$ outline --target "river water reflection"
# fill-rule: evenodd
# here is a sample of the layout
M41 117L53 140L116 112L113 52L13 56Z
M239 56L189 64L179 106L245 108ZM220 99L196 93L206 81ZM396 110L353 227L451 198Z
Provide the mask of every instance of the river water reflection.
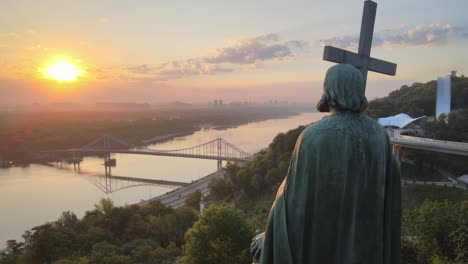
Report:
M106 194L101 190L105 183L105 178L93 175L104 175L103 159L92 157L85 157L80 167L80 172L73 171L73 166L64 163L62 168L51 166L34 164L24 168L17 167L6 169L0 169L0 249L4 247L4 242L9 239L20 239L23 232L28 229L46 222L56 220L63 211L73 211L79 218L88 210L93 209L95 204L103 197L110 197L116 205L136 203L143 199L147 199L171 190L167 187L148 185L132 187ZM218 138L222 138L239 148L252 154L266 147L278 133L287 131L301 125L305 125L320 119L325 115L321 113L304 113L293 117L255 122L224 130L206 129L198 131L193 134L150 146L150 148L162 150L179 149L198 145ZM216 161L195 159L122 154L116 154L117 166L112 169L112 175L185 182L189 182L214 172L217 167Z

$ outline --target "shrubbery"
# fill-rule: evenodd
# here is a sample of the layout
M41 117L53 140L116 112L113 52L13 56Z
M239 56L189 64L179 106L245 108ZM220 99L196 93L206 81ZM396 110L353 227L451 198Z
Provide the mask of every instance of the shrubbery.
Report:
M64 212L59 220L36 227L23 235L25 242L21 243L11 240L7 244L7 251L0 259L0 263L4 264L11 263L25 263L29 264L40 263L151 263L173 263L180 254L184 236L187 229L191 227L198 218L198 212L190 208L182 207L175 209L169 208L158 202L153 202L143 205L135 205L120 207L114 207L112 201L103 198L93 211L88 211L82 219L78 219L73 213Z

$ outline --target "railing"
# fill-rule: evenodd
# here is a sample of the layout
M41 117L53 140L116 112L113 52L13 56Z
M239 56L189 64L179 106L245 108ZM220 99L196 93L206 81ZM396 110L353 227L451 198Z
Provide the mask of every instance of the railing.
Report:
M408 140L415 142L418 142L432 144L437 144L459 148L464 148L468 149L468 143L459 142L447 141L431 139L427 138L415 137L411 136L399 135L397 139Z
M456 153L466 155L468 154L468 143L439 140L417 137L402 135L397 131L392 131L390 139L393 144L417 147L422 148L436 150L443 152L455 151Z

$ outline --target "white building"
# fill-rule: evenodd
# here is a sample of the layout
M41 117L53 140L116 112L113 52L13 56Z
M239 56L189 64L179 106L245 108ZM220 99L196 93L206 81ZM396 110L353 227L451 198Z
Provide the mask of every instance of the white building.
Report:
M388 129L393 129L400 130L400 134L405 134L420 135L424 134L422 128L427 121L427 117L423 116L416 118L411 118L409 115L402 113L399 114L394 116L392 116L378 119L379 124Z
M437 84L436 110L436 115L437 119L441 114L446 114L450 113L451 109L451 76L446 76L444 77L438 77Z
M457 178L457 183L460 185L465 186L463 187L468 188L468 173L467 175L463 175Z

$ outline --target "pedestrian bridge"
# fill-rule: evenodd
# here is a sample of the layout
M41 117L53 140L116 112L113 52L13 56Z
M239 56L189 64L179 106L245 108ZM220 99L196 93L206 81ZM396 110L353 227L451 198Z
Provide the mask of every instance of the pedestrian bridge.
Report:
M162 150L152 149L145 146L137 146L129 143L121 139L109 135L105 135L80 148L76 148L55 150L40 151L36 154L46 156L60 156L64 154L69 154L73 155L72 162L79 164L81 161L81 157L85 155L103 155L108 157L112 153L132 154L175 157L218 160L218 170L222 169L221 168L222 161L247 161L251 155L223 139L219 138L196 146L181 149L171 150Z
M390 140L391 144L395 147L404 147L408 148L439 152L451 154L468 156L468 143L456 142L449 141L437 140L426 138L417 137L401 135L396 130L396 133L390 133Z

